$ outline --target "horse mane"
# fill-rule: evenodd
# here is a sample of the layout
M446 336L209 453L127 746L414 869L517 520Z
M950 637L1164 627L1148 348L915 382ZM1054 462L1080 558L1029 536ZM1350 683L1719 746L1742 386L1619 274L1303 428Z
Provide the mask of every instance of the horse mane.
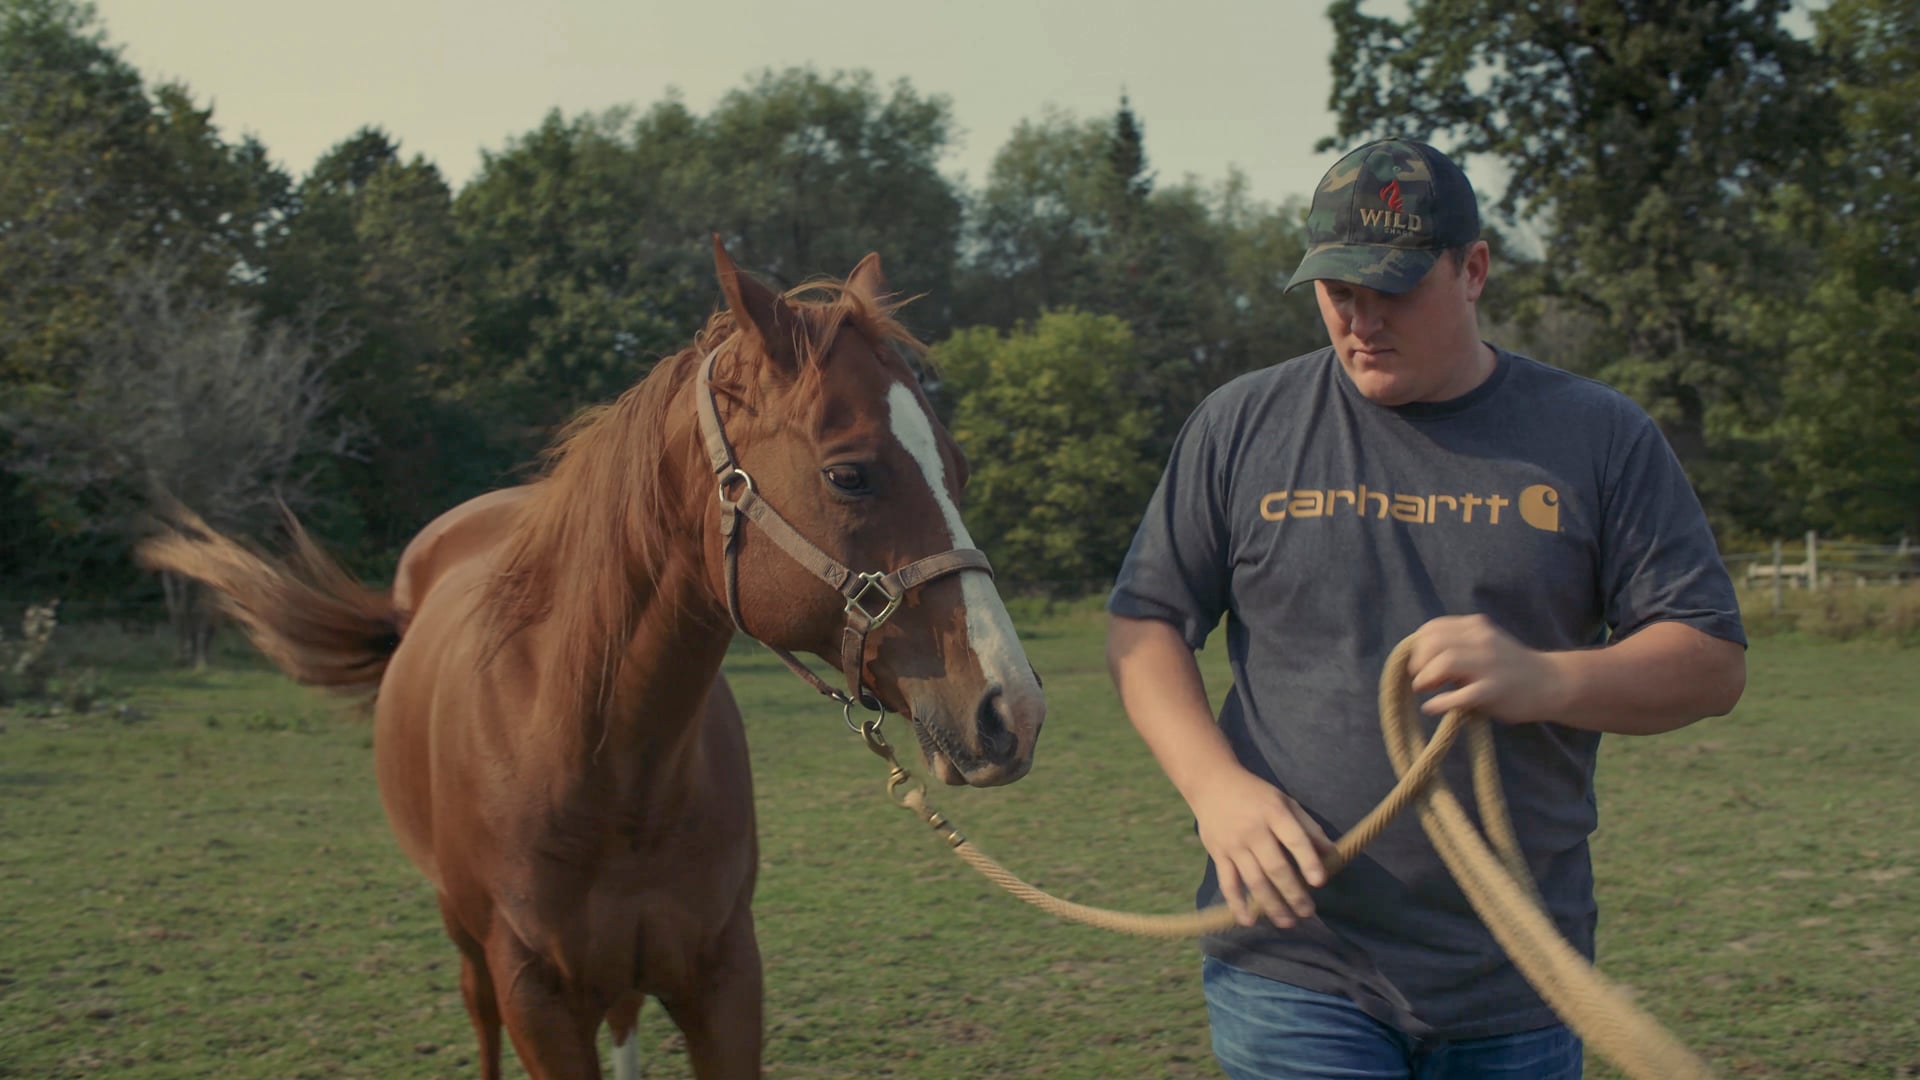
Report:
M684 446L671 446L669 408L710 354L719 353L712 384L717 396L734 398L749 412L760 411L755 372L766 358L741 356L743 344L733 313L724 307L713 314L687 347L663 359L612 403L588 407L567 423L542 455L543 470L503 542L504 563L488 585L483 608L489 626L487 656L490 660L511 637L539 622L549 627L560 666L544 673L577 719L589 719L605 708L616 684L623 656L668 559L688 544L668 497L677 489L668 470L678 462L690 476L707 472L707 459L692 422L678 426ZM884 354L891 347L918 361L927 350L894 316L903 303L870 299L836 281L804 283L784 295L804 326L798 379L788 399L795 411L817 399L818 383L839 330L850 323Z

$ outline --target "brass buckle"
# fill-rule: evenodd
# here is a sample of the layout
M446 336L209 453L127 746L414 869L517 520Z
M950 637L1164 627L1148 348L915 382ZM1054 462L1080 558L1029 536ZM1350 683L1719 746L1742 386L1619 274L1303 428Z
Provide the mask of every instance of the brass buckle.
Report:
M848 597L845 613L850 614L857 608L869 619L868 630L879 627L893 615L901 603L903 596L890 591L884 583L885 573L859 573L855 575L861 583L861 587ZM865 601L870 591L877 591L886 601L879 613L875 615Z

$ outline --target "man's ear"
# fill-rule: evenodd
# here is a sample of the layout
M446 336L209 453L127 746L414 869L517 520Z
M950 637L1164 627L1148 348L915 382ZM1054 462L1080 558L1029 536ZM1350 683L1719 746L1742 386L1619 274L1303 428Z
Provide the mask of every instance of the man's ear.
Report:
M1477 301L1482 294L1489 276L1491 255L1489 244L1483 240L1476 240L1469 248L1461 263L1460 271L1465 275L1466 298L1470 301Z

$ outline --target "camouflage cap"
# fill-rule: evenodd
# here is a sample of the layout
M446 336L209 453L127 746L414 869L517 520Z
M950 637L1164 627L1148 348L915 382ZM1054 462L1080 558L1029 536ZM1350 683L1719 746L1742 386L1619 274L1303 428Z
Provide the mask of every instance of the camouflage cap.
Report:
M1475 194L1462 171L1448 157L1427 144L1402 138L1373 141L1347 153L1326 173L1314 195L1307 220L1308 251L1286 289L1319 279L1338 280L1388 293L1401 293L1418 284L1444 251L1476 241L1481 227Z

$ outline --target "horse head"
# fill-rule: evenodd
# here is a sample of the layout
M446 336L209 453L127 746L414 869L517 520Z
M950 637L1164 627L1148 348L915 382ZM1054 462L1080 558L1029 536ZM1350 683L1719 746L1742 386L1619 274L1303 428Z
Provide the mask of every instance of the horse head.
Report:
M847 674L849 694L910 719L930 768L948 784L996 785L1016 780L1028 771L1045 711L1044 696L985 563L973 546L959 509L967 479L967 459L936 416L904 356L919 345L894 319L878 255L866 256L843 283L781 294L740 272L716 239L714 257L733 332L713 335L697 392L710 395L705 439L717 479L722 527L711 531L706 570L743 631L780 652L811 652Z

